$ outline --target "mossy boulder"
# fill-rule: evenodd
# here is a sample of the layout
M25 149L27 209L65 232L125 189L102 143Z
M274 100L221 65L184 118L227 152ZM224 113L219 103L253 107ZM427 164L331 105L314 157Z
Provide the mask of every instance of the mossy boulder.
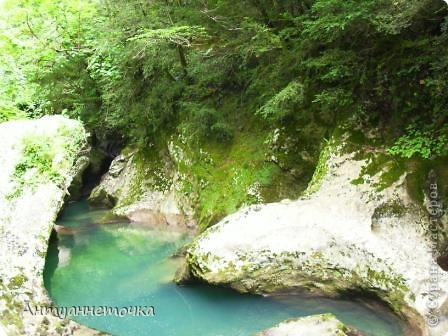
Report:
M125 217L132 221L139 222L144 222L154 225L162 225L188 227L194 227L194 221L191 214L190 204L187 198L176 190L177 174L170 163L170 160L165 157L166 164L161 164L162 160L157 161L141 152L126 150L113 160L108 172L102 177L101 182L91 193L88 201L95 205L103 205L113 208L113 213L118 216Z
M17 335L70 335L81 326L73 322L61 320L53 316L33 315L24 310L27 301L34 306L45 306L52 305L44 287L42 276L48 243L53 224L68 192L67 189L85 164L75 164L75 162L86 162L79 159L81 151L87 142L87 135L81 123L61 116L49 116L36 120L20 120L1 123L0 128L0 273L0 334Z
M268 293L294 290L318 295L335 296L352 291L374 295L385 302L399 315L405 318L425 335L444 336L448 328L448 321L445 314L448 304L448 273L443 271L437 264L432 266L431 241L428 232L429 221L427 211L409 195L406 184L406 171L387 185L377 188L382 175L381 171L359 184L350 183L362 174L366 161L352 151L347 153L344 142L347 137L341 136L328 142L310 186L301 199L247 207L227 217L198 237L188 250L186 257L190 272L195 278L217 285L229 286L241 292ZM428 285L430 278L430 269L434 266L440 274L437 302L440 308L436 310L428 308L432 301ZM429 328L425 318L431 314L440 316L438 326Z

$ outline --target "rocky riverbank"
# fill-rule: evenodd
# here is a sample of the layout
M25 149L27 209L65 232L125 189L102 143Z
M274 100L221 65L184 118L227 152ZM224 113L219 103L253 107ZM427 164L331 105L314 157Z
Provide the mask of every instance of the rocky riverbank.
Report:
M96 333L68 320L63 320L50 314L33 314L26 310L27 302L33 308L46 307L52 304L44 287L43 274L48 243L55 219L63 205L67 190L73 179L85 165L86 158L79 154L87 142L87 135L81 123L59 116L52 116L34 120L11 121L0 124L0 165L1 169L0 180L0 296L0 330L9 335L55 335L90 334Z
M94 205L104 205L113 208L113 213L118 216L125 217L134 222L142 222L157 226L183 227L192 228L196 225L193 216L193 212L190 202L179 190L179 173L173 169L170 158L166 157L165 162L160 171L153 171L155 168L152 162L146 162L147 165L138 164L136 153L130 152L117 156L112 162L108 172L103 176L99 185L94 188L88 200Z
M332 314L327 314L323 315L317 315L285 321L274 327L257 334L256 336L362 336L362 334L357 331L346 326L341 322Z
M246 207L223 219L220 223L209 229L194 242L187 253L187 270L184 274L184 280L192 277L217 285L229 286L239 291L264 294L282 291L298 291L321 295L335 296L349 292L374 295L384 301L399 315L403 317L423 335L445 336L448 330L448 274L436 264L431 253L432 240L443 237L431 235L428 212L410 197L406 171L399 175L395 181L386 186L381 184L381 172L372 176L365 172L370 160L359 158L359 153L347 151L339 141L332 140L323 151L319 164L305 196L298 200ZM439 275L436 297L430 288L430 272L435 269ZM434 316L438 318L437 325L430 326L426 321Z
M344 141L332 139L323 150L313 178L300 200L248 206L227 217L200 235L188 250L186 268L179 281L195 278L217 285L229 286L241 292L266 294L285 291L294 291L329 296L351 293L374 295L389 305L397 315L407 319L418 335L445 336L448 329L448 275L434 261L431 248L435 239L441 247L446 245L444 229L438 235L431 234L427 205L431 203L427 189L422 205L410 194L410 172L405 170L386 185L382 179L388 168L380 168L377 173L369 173L370 158L360 157L360 151L348 150ZM44 289L42 276L49 237L56 217L73 180L86 167L87 157L80 154L86 143L86 134L80 123L61 117L46 117L39 120L6 122L0 125L0 134L3 145L0 154L0 165L3 169L0 181L1 285L0 283L2 327L10 335L67 335L93 332L67 320L61 320L50 315L33 315L25 311L26 301L35 307L52 305ZM115 214L128 217L132 220L174 226L182 225L193 226L194 210L179 189L179 172L167 163L163 175L172 179L163 186L150 165L141 165L131 151L117 157L90 198L92 202L113 205ZM293 329L319 332L321 325L319 317L296 321ZM430 287L431 270L439 272L437 297ZM288 322L267 332L291 331L292 323ZM427 322L432 317L439 318L435 326L429 326ZM446 228L446 216L438 219L442 228ZM324 319L333 326L339 327L332 319ZM433 173L429 178L437 180Z

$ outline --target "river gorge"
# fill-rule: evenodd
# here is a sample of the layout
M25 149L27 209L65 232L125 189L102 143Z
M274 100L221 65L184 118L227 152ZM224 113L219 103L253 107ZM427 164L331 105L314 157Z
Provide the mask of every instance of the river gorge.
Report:
M377 304L347 299L336 300L295 295L277 295L265 297L239 294L230 289L213 287L202 284L179 286L173 282L176 269L180 264L180 258L175 256L176 251L193 239L191 233L175 231L135 223L95 224L107 210L90 210L86 202L69 204L56 223L74 231L69 234L60 234L50 243L44 276L49 294L56 304L64 307L79 306L106 306L111 307L154 306L155 316L131 317L108 316L72 317L78 322L113 335L123 335L192 336L196 335L211 336L221 335L250 336L287 319L317 314L332 313L341 321L370 336L393 336L404 335L403 323L383 306Z
M4 0L0 0L0 336L448 336L448 0Z

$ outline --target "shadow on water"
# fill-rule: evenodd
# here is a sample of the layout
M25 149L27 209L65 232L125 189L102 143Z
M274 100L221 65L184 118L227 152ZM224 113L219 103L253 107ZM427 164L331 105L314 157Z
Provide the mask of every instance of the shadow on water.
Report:
M89 326L115 335L194 336L216 336L220 335L247 336L272 326L286 319L321 313L333 313L343 322L359 329L367 335L380 336L393 336L404 335L400 321L387 310L377 305L371 306L351 298L336 300L321 298L313 298L297 295L283 295L267 297L239 294L227 288L218 288L200 284L178 287L172 281L180 260L171 256L175 251L191 240L191 236L184 232L168 232L152 228L137 228L126 223L102 225L92 225L99 213L89 210L84 201L68 207L59 220L59 224L78 229L66 235L53 233L50 241L44 275L46 287L58 306L109 306L113 307L154 306L155 316L150 317L144 316L77 316L72 319Z

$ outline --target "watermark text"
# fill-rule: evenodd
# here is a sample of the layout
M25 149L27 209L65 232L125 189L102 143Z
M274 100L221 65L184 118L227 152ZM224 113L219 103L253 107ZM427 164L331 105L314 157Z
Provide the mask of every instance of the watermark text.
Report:
M98 306L75 306L67 307L45 306L34 306L27 302L25 302L24 312L28 312L32 315L51 315L63 319L74 316L92 316L96 317L105 316L115 316L119 317L132 316L155 316L155 311L153 306L138 306L120 307Z

